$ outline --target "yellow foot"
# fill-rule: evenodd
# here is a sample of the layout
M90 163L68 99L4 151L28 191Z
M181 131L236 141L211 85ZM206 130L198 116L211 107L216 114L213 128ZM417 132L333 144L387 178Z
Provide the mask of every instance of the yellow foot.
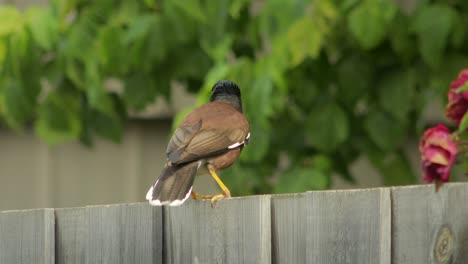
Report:
M221 194L216 195L211 198L211 207L213 208L216 202L221 199L223 198L227 198L231 197L229 190L226 192L222 191L224 192Z
M191 193L192 198L196 200L205 199L211 199L215 196L213 195L206 195L197 193L193 191Z

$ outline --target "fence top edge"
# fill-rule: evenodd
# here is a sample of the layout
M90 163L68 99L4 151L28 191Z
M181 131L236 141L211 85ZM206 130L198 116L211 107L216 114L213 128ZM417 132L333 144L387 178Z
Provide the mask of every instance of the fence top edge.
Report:
M405 190L419 190L428 189L436 191L435 190L435 184L416 184L418 185L413 185L397 186L385 187L391 189L392 191ZM468 187L468 182L448 182L450 183L445 183L440 187L439 191L448 190L452 189L453 188Z
M56 209L52 208L33 208L29 209L16 209L0 211L0 214L12 214L17 213L30 212L39 211L48 212L52 212Z
M350 189L322 190L309 191L300 193L270 194L268 194L245 196L234 197L226 199L226 202L233 201L237 201L245 199L273 199L280 198L297 196L298 197L309 195L316 193L351 193L360 192L379 191L385 190L389 191L402 190L411 190L422 189L435 188L433 184L420 184L416 185L397 186L385 187L364 188ZM73 210L91 208L107 208L123 206L151 206L146 202L139 202L135 203L120 203L100 205L90 205L79 207L55 208L42 208L28 209L10 210L0 211L0 213L13 213L35 211L58 211ZM456 188L462 186L468 186L468 182L454 182L450 183L446 183L441 189L447 189ZM210 202L208 201L200 201L203 202Z

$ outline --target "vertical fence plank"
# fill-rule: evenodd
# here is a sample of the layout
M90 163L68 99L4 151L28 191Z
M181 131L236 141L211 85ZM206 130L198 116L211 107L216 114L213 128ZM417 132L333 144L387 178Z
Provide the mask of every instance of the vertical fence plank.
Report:
M38 209L36 210L8 211L0 212L0 263L45 264L54 264L54 209Z
M67 263L86 263L86 240L88 233L87 225L85 224L86 214L86 208L70 208L66 209L56 209L56 252L56 264Z
M272 247L273 263L382 263L386 264L390 263L390 253L391 249L390 232L390 189L379 188L381 189L342 191L330 191L310 192L302 194L272 196Z
M468 263L468 184L464 183L445 184L437 193L433 185L392 188L392 263L438 263L442 264L451 263Z
M270 230L270 196L254 196L221 200L212 208L209 201L189 201L181 207L164 207L165 219L164 223L165 233L165 263L270 263L271 241Z
M432 186L413 186L388 189L382 188L367 190L326 191L274 196L258 196L221 200L212 209L208 201L189 201L181 207L151 207L145 203L62 209L47 209L0 212L0 263L117 263L334 263L464 263L468 258L468 184L464 183L445 184L437 193Z
M110 263L114 264L125 263L162 263L162 238L163 234L162 221L162 209L158 207L152 207L145 203L129 204L102 206L95 206L83 208L58 209L56 214L57 220L57 263Z
M307 245L307 241L315 234L306 234L306 214L304 204L305 206L306 194L292 194L288 195L283 195L273 196L271 202L272 247L272 263L307 263L306 255Z

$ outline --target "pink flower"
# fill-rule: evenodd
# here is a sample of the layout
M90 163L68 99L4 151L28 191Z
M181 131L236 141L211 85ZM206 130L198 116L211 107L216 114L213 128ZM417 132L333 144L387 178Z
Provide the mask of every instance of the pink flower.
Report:
M447 118L459 125L464 115L468 110L468 91L464 91L460 93L457 93L457 89L464 85L468 80L468 69L464 69L466 70L461 71L457 79L452 81L448 94L448 103L446 109L446 114Z
M428 183L435 181L436 184L449 181L450 171L454 164L456 156L458 152L455 142L452 140L449 129L445 126L439 123L438 125L427 130L425 132L422 138L419 148L421 155L421 159L424 181Z

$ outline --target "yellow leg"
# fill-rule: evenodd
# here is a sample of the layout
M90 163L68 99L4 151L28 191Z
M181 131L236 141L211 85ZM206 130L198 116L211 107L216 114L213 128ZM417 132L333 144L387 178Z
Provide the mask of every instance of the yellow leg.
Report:
M207 167L208 170L213 179L214 179L222 190L222 194L220 194L216 195L211 198L211 202L212 206L220 199L222 198L226 198L231 197L231 195L229 190L227 187L221 180L217 174L214 168L211 164L208 164Z

